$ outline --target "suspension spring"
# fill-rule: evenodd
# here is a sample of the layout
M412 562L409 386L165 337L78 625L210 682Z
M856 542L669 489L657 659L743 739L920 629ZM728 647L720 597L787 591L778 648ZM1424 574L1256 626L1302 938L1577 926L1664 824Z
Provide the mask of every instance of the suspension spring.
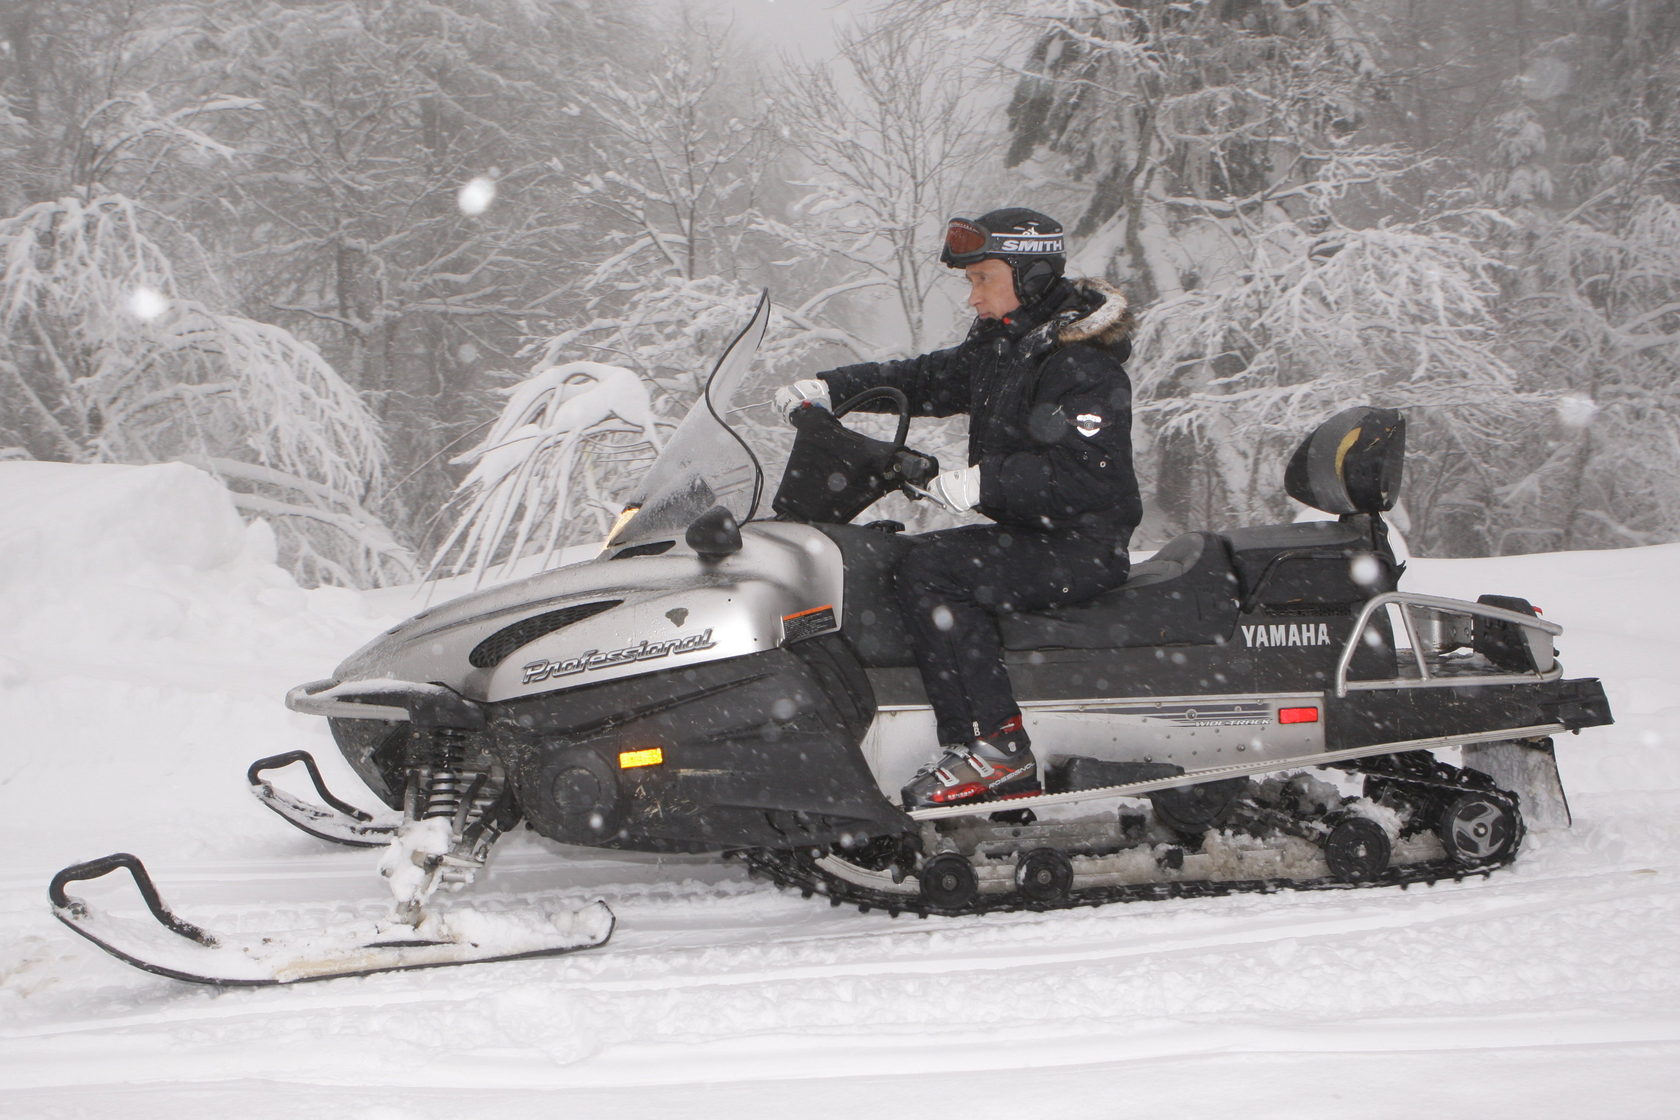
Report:
M425 803L421 815L423 819L442 818L454 818L460 809L469 779L464 770L468 755L468 731L452 728L438 728L433 731L433 744L431 772L425 790Z

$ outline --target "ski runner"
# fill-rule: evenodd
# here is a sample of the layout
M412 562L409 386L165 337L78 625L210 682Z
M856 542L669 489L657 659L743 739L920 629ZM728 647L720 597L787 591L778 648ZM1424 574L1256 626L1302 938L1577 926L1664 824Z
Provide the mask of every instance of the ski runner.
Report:
M941 262L965 273L976 318L961 344L912 358L834 368L780 389L775 402L784 415L803 407L827 407L874 386L895 385L907 395L913 416L969 415L968 465L937 476L929 494L954 513L975 509L993 522L921 534L895 570L895 588L937 724L939 754L902 789L903 805L912 808L1039 793L1042 780L1003 661L997 614L1079 603L1123 583L1129 570L1128 543L1142 513L1130 442L1131 390L1125 367L1134 321L1122 292L1096 279L1066 279L1064 230L1055 220L1028 208L1008 208L948 223Z

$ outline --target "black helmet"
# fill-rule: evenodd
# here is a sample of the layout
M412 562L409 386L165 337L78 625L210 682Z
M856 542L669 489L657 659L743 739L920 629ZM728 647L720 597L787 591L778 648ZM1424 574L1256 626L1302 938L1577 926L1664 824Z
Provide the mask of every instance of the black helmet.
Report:
M1063 272L1065 267L1065 243L1062 225L1046 215L1026 208L1014 207L995 210L975 219L953 218L948 224L940 260L950 268L961 269L985 259L1001 259L1011 268L1016 296L1024 305L1038 299Z

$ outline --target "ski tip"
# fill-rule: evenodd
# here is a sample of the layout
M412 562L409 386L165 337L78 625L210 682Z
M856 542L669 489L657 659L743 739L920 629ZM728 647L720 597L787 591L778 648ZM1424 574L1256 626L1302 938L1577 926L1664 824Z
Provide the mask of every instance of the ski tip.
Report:
M594 915L594 920L599 924L600 932L600 943L605 943L616 930L616 915L603 899L596 899L586 909Z

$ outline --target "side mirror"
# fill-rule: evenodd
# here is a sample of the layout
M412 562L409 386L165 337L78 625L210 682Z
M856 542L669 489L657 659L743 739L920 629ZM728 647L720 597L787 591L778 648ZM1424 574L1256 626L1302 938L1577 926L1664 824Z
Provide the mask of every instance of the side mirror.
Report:
M715 506L694 520L686 530L685 541L702 559L715 561L739 552L744 547L738 523L729 510L721 506Z

